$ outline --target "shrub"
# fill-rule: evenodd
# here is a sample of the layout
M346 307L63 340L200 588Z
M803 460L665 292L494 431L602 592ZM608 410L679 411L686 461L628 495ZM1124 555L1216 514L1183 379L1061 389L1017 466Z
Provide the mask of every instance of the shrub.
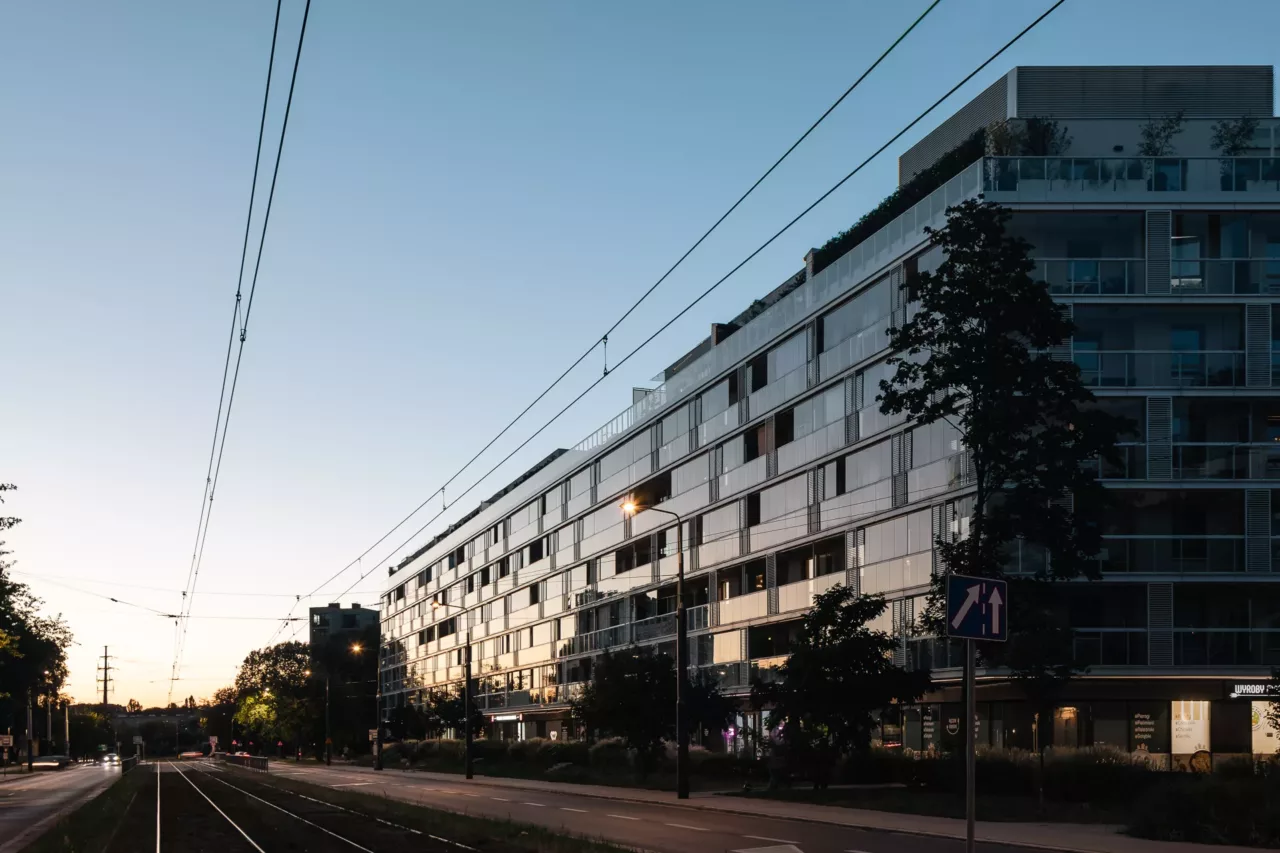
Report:
M630 752L621 738L607 738L599 741L589 747L589 765L594 768L608 769L613 770L631 766L631 759Z
M932 165L918 173L892 192L876 207L867 213L852 226L829 240L817 250L814 260L814 275L864 241L969 166L984 156L986 144L985 130L979 130L941 157Z
M1216 774L1160 774L1163 778L1138 800L1128 827L1129 834L1160 840L1272 847L1280 846L1280 780L1273 777L1231 778Z
M1074 749L1051 749L1046 752L1045 792L1047 798L1071 802L1093 802L1103 804L1128 804L1152 787L1163 775L1151 769L1144 757L1111 747L1098 746Z

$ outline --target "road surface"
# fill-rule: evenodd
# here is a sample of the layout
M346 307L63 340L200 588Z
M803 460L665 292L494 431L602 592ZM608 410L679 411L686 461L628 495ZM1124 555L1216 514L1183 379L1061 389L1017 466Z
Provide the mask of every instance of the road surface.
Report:
M418 777L413 772L389 771L378 773L366 768L309 766L274 762L263 783L269 784L272 777L302 781L338 790L366 793L477 816L512 820L662 853L710 853L747 850L768 853L963 853L964 840L849 828L826 824L694 809L679 806L612 800L574 793L539 791L485 783L484 779L448 781ZM979 842L981 853L1024 853L1028 849Z
M76 806L96 795L118 777L120 768L101 765L73 765L62 771L41 771L0 782L0 853L10 853L21 848L29 839L25 832L65 807Z

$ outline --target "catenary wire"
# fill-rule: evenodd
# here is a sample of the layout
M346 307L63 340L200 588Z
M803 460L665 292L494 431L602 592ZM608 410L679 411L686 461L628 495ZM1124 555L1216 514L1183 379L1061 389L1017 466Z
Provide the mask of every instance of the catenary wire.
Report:
M193 601L204 549L207 540L213 502L219 477L240 370L260 269L289 121L309 15L311 0L306 0L304 8L277 148L248 297L240 329L239 342L218 450L208 494L208 507L204 514L204 528L187 592L184 591L183 614L170 678L175 678L179 675L186 632L186 617L190 612ZM265 122L266 100L264 96L264 115L260 125L259 150L260 155L262 132ZM275 38L273 34L272 63L274 56ZM257 166L255 161L255 187ZM243 277L243 255L241 277Z
M1066 1L1057 0L1052 5L893 136L729 271L629 352L615 365L615 369L625 363L785 233L801 219L829 197L882 153L1011 47ZM606 379L606 374L595 380L526 439L458 496L455 501L466 495L556 421L591 391ZM441 510L404 542L357 579L357 583L408 544L445 511ZM345 595L349 589L338 596Z
M652 294L734 212L892 52L942 1L934 0L855 80L683 254L585 351L479 450L440 487L357 557L321 584L317 590L327 585L355 565L392 535L446 489L567 377L576 368Z

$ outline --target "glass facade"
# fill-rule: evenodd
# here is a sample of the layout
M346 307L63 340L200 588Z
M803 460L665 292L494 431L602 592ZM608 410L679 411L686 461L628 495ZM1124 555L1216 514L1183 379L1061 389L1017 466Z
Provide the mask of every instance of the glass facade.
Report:
M1117 465L1099 465L1098 475L1119 492L1098 559L1103 578L1063 596L1079 658L1108 689L1059 708L1040 730L1055 743L1105 743L1178 755L1183 745L1216 752L1250 711L1249 701L1199 693L1151 694L1152 678L1264 676L1280 659L1280 363L1280 185L1271 159L1200 157L987 158L965 169L918 204L668 377L664 385L397 568L382 602L382 692L387 706L417 701L425 689L458 689L469 642L481 710L490 717L567 732L567 706L602 651L638 643L672 647L678 541L683 543L691 666L704 670L730 693L744 693L785 659L789 632L814 595L839 582L891 599L881 627L900 634L905 664L933 668L943 691L938 702L907 710L894 737L913 749L944 741L954 703L944 695L958 659L949 642L915 636L912 627L935 568L934 537L967 530L969 460L958 434L946 424L919 426L880 413L875 395L886 376L887 330L910 312L905 287L913 271L937 267L923 228L943 225L946 206L982 193L1015 211L1009 230L1029 243L1035 274L1072 314L1078 331L1062 348L1104 407L1134 420ZM1031 727L1017 703L982 703L982 726L992 744L1019 744ZM1044 568L1044 554L1023 546L1010 553L1015 571ZM618 505L625 496L679 515L643 511L625 518Z

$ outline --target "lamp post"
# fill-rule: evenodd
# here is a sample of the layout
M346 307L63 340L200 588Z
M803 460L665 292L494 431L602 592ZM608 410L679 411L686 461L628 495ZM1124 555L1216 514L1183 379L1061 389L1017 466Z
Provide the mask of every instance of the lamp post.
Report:
M467 624L464 657L464 689L463 694L464 708L464 768L465 778L469 780L473 778L472 750L473 738L471 706L472 657L470 620L466 619ZM451 608L463 611L465 619L466 609L458 605L448 605L433 599L431 607L433 611L443 608Z
M383 770L382 759L382 718L381 703L382 699L381 676L379 671L376 675L375 704L374 757L374 770L379 771ZM350 648L353 654L360 655L363 650L362 644L357 642L352 644Z
M689 798L688 759L688 736L684 695L688 664L687 641L687 629L684 588L683 537L683 522L681 516L674 512L651 506L641 506L632 501L627 501L622 506L623 512L631 517L643 509L671 516L676 520L677 536L676 629L677 667L676 680L677 798L685 799Z

